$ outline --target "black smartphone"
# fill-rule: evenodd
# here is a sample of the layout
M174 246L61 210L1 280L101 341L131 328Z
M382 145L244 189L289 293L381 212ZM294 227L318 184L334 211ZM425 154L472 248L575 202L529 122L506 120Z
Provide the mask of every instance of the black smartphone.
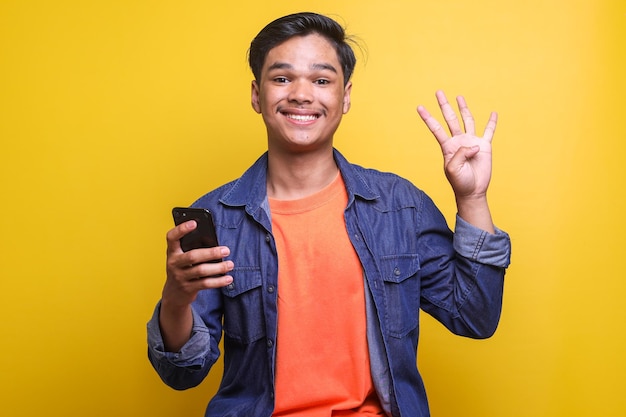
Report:
M182 250L186 252L193 249L213 247L218 246L218 240L212 215L209 210L201 208L176 207L172 209L172 213L176 226L190 220L195 220L197 224L196 229L183 236L180 241ZM216 260L212 262L221 262L221 260Z

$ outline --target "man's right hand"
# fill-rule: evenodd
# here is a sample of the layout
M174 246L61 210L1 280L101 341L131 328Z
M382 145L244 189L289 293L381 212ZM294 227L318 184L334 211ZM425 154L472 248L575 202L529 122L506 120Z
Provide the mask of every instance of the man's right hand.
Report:
M196 298L199 291L206 289L223 287L229 285L233 280L232 276L227 275L234 267L233 261L211 262L224 258L230 254L229 248L224 246L191 250L187 252L183 252L180 245L180 239L197 227L196 222L192 220L181 224L168 231L167 236L167 257L166 266L167 278L163 290L159 320L164 343L167 351L177 352L189 339L191 335L193 320L191 309L191 304Z

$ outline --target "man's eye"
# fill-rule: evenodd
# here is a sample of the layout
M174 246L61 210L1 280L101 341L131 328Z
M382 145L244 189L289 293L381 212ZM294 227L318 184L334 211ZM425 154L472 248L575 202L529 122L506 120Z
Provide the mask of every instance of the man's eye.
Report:
M316 80L316 83L320 85L325 85L329 84L330 81L326 79L320 79Z
M278 83L284 83L288 82L288 79L285 77L278 77L274 78L274 81Z

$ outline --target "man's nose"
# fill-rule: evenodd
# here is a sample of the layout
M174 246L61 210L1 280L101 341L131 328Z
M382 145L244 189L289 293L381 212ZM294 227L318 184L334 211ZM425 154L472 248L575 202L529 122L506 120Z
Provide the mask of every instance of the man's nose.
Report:
M305 80L294 80L291 84L289 95L289 101L300 103L309 103L313 101L313 84Z

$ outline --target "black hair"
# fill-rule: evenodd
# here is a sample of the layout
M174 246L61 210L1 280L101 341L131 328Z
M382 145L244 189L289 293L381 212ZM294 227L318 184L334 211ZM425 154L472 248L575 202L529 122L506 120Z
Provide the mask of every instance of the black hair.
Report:
M291 38L297 36L305 36L316 33L324 37L334 46L344 75L344 84L348 82L352 75L357 61L353 50L349 43L351 39L347 36L343 27L334 20L326 16L309 12L303 12L284 16L273 21L264 27L252 41L248 53L248 59L250 67L256 80L260 79L261 73L266 57L270 50Z

